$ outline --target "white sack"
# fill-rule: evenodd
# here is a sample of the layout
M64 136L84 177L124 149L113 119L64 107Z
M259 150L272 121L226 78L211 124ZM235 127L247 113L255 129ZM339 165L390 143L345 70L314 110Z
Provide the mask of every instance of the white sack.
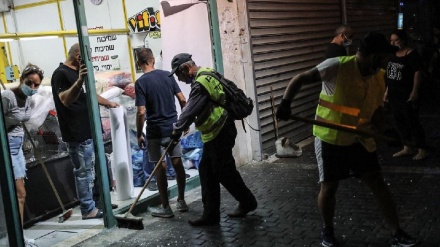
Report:
M124 107L119 107L110 109L111 130L113 153L113 158L112 162L114 167L115 175L114 173L114 178L116 181L116 192L118 200L126 200L132 198L134 194L133 177L133 173L132 169L129 139L129 134L127 126L127 120L126 113Z

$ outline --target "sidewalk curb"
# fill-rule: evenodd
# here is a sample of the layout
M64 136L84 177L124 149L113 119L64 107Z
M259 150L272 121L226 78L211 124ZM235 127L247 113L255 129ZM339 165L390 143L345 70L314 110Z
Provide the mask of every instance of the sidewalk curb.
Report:
M160 204L160 196L158 192L157 193L142 199L140 199L133 209L132 212L134 215L146 212L149 206L156 206ZM200 184L199 175L186 179L186 184L185 191L188 191L197 187L201 185ZM168 188L168 196L169 198L173 198L177 196L178 195L177 184L174 185ZM131 205L132 204L130 204L123 207L113 210L114 215L126 213L129 209Z

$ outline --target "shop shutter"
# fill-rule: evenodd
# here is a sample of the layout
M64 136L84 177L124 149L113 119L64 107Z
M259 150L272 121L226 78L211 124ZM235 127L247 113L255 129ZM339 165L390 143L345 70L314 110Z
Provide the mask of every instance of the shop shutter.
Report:
M260 120L262 152L272 155L275 151L275 129L273 124L270 100L270 88L272 87L276 106L280 103L283 94L291 78L297 74L313 67L323 61L325 49L332 38L335 28L341 24L341 11L339 0L253 0L247 0L247 4L251 39L251 49L254 68L255 83L257 94L257 108ZM320 82L309 85L305 84L293 103L293 113L306 117L313 118L321 86ZM289 137L294 143L310 137L312 133L310 125L294 121L282 121L278 123L279 136Z
M392 31L397 28L397 13L398 1L394 0L346 0L347 24L353 27L355 37L354 44L350 48L353 53L357 47L359 37L362 37L367 31L375 31L384 34L389 40L389 36Z

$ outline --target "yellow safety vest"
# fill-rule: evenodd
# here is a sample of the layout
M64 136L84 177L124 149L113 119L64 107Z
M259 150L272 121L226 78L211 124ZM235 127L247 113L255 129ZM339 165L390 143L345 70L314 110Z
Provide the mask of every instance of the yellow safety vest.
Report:
M376 74L366 78L362 77L356 62L355 56L339 57L340 66L336 80L336 87L333 95L327 95L323 92L320 93L319 101L316 113L316 119L332 123L341 124L353 129L360 128L367 129L371 122L371 119L376 109L382 104L383 96L385 91L384 70L381 70ZM357 141L363 144L366 149L371 152L377 148L373 138L361 136L351 133L314 125L312 134L321 140L335 145L346 146L350 145Z
M204 75L199 75L200 72L205 71L213 72L214 70L210 68L200 68L197 73L195 83L200 83L208 92L210 94L211 100L207 105L204 111L196 118L195 123L195 127L200 131L202 135L201 137L203 142L205 143L215 138L219 133L223 127L226 120L228 116L227 111L216 102L220 102L224 103L225 99L225 95L222 86L219 81L214 78L210 76Z

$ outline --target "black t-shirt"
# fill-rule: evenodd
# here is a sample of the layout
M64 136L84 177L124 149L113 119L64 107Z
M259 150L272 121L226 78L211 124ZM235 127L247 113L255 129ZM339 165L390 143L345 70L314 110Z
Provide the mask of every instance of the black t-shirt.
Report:
M414 74L421 69L421 63L420 58L416 51L413 51L408 54L402 57L393 56L388 63L386 71L386 82L388 89L388 100L395 101L405 102L408 100L413 88L414 82Z
M80 142L92 138L87 103L87 99L84 86L82 89L78 99L68 107L63 105L58 94L68 89L75 83L79 76L79 72L61 63L60 65L54 72L51 79L52 92L57 113L62 137L64 142Z
M334 43L330 43L327 48L326 52L325 53L325 59L342 56L347 56L347 52L345 48L344 47Z
M175 102L175 95L181 91L174 77L168 77L169 72L162 70L153 70L153 71L143 74L140 78L136 80L135 87L136 96L135 105L138 106L146 106L146 117L147 125L146 129L147 139L157 139L165 137L170 137L173 130L173 125L177 120L177 114Z

